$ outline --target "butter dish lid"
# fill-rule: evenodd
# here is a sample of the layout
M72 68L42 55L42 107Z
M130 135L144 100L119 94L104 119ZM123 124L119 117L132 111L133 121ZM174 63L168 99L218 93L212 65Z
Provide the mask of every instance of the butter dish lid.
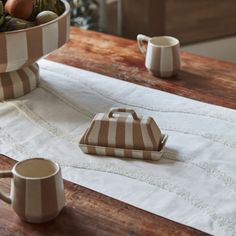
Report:
M87 129L80 142L80 144L84 144L88 145L115 148L129 149L136 150L155 151L159 151L162 147L161 143L163 139L163 135L162 135L160 130L153 118L149 117L145 118L143 117L139 117L134 110L123 108L113 108L107 113L98 113L94 118L89 128Z

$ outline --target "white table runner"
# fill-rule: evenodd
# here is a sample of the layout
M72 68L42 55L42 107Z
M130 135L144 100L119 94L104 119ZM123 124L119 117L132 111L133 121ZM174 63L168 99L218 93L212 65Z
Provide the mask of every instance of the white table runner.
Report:
M31 93L19 99L0 103L0 152L18 160L31 157L40 156L55 160L61 164L64 178L154 213L207 232L216 235L236 235L236 111L195 101L160 91L147 88L78 69L47 61L42 59L40 63L41 73L41 86ZM167 133L169 137L163 159L158 162L146 162L137 160L90 156L82 153L78 146L81 136L90 122L95 113L108 111L112 107L126 107L135 109L140 115L153 116L163 132Z

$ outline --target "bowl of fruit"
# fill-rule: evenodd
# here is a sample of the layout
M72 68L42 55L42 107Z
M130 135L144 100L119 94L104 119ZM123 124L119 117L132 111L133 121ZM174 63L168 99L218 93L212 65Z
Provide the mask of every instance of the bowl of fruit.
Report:
M36 61L46 55L62 46L69 39L70 15L70 6L66 1L62 0L0 0L0 101L10 99L25 95L37 87L39 83L39 68Z

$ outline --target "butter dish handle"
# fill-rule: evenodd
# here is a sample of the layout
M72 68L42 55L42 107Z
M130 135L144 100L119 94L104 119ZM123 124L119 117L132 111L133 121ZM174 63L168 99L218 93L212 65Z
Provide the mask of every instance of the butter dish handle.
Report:
M132 116L134 120L139 120L139 119L135 111L131 109L121 108L112 108L109 112L108 117L111 118L112 118L114 113L130 113Z

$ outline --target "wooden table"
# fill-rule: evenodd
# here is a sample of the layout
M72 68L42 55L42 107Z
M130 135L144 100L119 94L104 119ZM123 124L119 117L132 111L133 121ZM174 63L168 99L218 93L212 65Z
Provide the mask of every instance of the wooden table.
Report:
M147 72L144 66L144 59L138 49L135 41L120 38L99 33L80 30L76 28L71 28L71 40L63 47L56 52L47 57L49 59L58 62L99 73L146 86L202 101L235 109L236 107L236 65L187 53L182 52L182 69L178 76L168 79L164 79L156 78ZM67 205L58 218L51 222L41 225L36 225L28 224L19 220L17 216L11 210L10 206L0 201L0 236L13 235L90 235L138 235L142 236L155 235L167 236L178 235L207 235L199 231L164 218L144 211L101 194L69 182L65 181ZM10 169L15 161L0 155L0 169ZM0 188L3 190L9 190L9 181L0 179Z
M148 73L144 65L144 56L140 53L135 41L90 31L86 31L75 28L71 28L71 40L66 45L49 56L48 59L65 64L92 71L119 79L131 82L176 94L182 96L209 103L236 109L236 64L217 60L195 55L190 53L182 52L182 69L178 76L167 79L163 79L157 78Z

